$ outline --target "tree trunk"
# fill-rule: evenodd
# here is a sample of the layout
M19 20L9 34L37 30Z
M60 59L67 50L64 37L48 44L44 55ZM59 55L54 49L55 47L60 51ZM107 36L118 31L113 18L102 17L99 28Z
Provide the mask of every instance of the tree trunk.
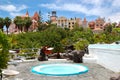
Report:
M3 78L2 74L2 70L0 68L0 80L2 80L2 76Z
M21 30L21 34L22 32L22 26L20 30Z
M8 27L7 29L7 36L8 34Z

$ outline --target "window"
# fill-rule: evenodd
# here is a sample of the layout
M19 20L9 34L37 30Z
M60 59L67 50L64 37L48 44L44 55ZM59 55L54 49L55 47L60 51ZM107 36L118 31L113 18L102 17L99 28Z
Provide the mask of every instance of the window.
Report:
M96 26L99 26L97 23Z

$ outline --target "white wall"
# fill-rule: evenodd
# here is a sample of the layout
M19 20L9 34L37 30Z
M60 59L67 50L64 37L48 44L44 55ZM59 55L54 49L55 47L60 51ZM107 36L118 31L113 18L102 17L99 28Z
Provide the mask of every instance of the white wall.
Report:
M95 48L95 45L93 48L92 45L90 45L89 50L89 54L91 54L96 55L98 59L97 58L97 63L105 67L106 68L107 68L115 72L120 72L120 48L119 50L117 49L118 50L114 49L108 49L110 48L106 49L103 49L103 46L101 50L100 46L99 48ZM110 46L112 46L111 44Z

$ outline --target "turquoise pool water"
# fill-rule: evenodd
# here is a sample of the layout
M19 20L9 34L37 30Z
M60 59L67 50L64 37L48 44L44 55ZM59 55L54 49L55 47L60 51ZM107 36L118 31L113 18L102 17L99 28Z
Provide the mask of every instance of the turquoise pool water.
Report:
M61 64L49 64L41 65L33 67L31 71L36 74L46 75L53 76L66 76L75 75L82 74L88 72L88 68L85 66L78 64L65 64L59 63Z
M95 48L106 49L111 49L120 50L120 44L91 44L87 47L91 48Z

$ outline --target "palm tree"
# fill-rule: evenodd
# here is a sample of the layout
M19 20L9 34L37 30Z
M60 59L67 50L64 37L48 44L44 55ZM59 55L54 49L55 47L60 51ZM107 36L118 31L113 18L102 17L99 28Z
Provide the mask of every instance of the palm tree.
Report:
M9 17L6 17L4 20L6 28L7 28L7 35L8 33L8 29L12 21Z
M19 30L20 31L22 32L22 28L24 24L25 24L23 19L21 18L23 17L17 16L16 16L14 20L14 22Z
M0 28L3 32L4 23L4 19L0 17Z
M24 22L25 20L25 27L27 31L28 31L28 30L32 23L32 19L31 21L30 17L25 17Z

